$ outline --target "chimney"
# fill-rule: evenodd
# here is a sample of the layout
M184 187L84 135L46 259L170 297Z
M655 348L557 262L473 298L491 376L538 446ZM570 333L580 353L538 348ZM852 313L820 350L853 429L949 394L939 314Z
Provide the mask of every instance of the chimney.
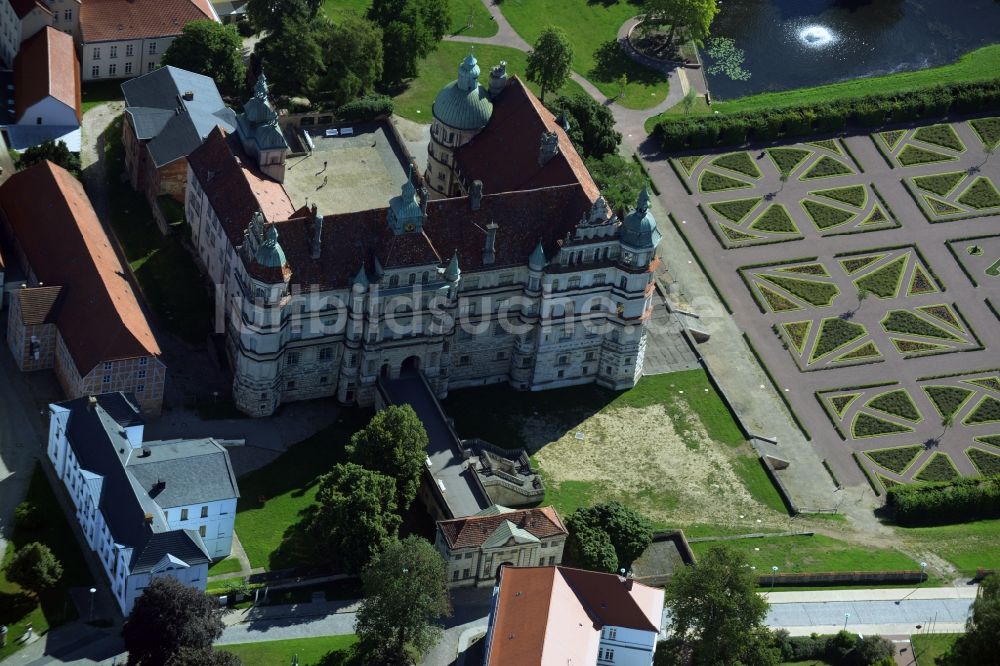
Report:
M471 207L472 210L479 210L481 206L483 184L481 180L473 180L469 195Z
M491 99L495 99L502 92L506 85L508 80L508 76L506 70L507 65L506 61L502 61L492 68L489 80L489 89L488 94Z
M88 396L87 409L91 411L98 405L98 401L96 396Z
M421 184L417 191L420 207L421 212L424 217L426 217L426 213L428 200L428 190Z
M625 588L626 590L631 591L633 587L633 580L631 577L627 577L624 582Z
M558 135L554 132L544 131L541 136L539 158L539 166L543 166L559 152L558 139Z
M495 263L495 242L498 225L491 221L486 227L486 240L483 255L483 263L488 265Z
M320 258L321 254L321 250L323 223L323 217L319 214L317 205L314 203L311 208L313 219L313 224L311 244L311 258L315 260Z
M183 92L183 99L187 101L192 101L194 98L194 92L190 90Z
M147 524L151 524L153 521L153 515L150 513L146 513L144 517L144 522Z

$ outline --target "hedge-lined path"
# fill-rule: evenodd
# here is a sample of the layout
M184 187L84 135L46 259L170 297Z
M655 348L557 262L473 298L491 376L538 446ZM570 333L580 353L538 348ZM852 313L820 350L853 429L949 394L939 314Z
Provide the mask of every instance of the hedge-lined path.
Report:
M917 387L917 377L998 367L1000 328L982 300L989 295L985 286L973 287L945 246L945 240L997 232L1000 215L935 224L929 224L899 179L965 169L983 162L983 154L967 122L955 127L969 149L957 161L891 170L867 133L846 138L847 145L865 172L815 181L798 181L796 172L782 189L777 170L759 161L763 175L756 187L716 194L687 194L663 154L648 140L641 152L652 177L662 191L661 199L684 224L684 231L733 308L735 321L748 335L805 426L815 438L812 445L819 457L827 459L841 483L866 488L865 479L851 458L852 451L924 442L942 436L941 420ZM882 300L870 296L852 317L864 324L886 358L882 363L826 369L819 372L801 372L770 328L771 323L818 316L817 312L796 312L785 315L761 314L735 269L747 265L816 256L833 271L838 268L834 253L917 244L928 266L947 287L947 292ZM812 237L778 244L723 249L697 209L698 202L778 192L774 200L788 205L802 229L813 225L797 203L812 190L856 184L873 182L902 227L827 238ZM897 380L919 404L925 418L907 434L842 442L813 394L817 390ZM903 360L877 322L889 308L954 302L982 342L983 350ZM945 433L940 446L922 453L910 473L919 468L936 450L947 452L962 474L976 473L964 453L975 435L994 433L997 425L966 428L957 423ZM850 278L840 277L842 294L823 312L833 317L858 309L856 293ZM1000 159L993 157L981 171L995 182L1000 178ZM794 465L783 476L796 495ZM750 152L757 158L762 148L755 146ZM784 442L775 453L780 457L785 448ZM671 226L663 220L661 229Z

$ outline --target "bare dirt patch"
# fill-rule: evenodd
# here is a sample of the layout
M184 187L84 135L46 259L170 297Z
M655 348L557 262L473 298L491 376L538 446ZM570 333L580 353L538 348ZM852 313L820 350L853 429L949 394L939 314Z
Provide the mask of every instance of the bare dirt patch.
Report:
M687 412L682 423L675 423L661 404L642 408L625 407L591 415L568 432L557 423L540 416L528 418L522 427L525 438L552 489L558 491L561 484L568 481L592 484L590 502L623 499L656 522L677 524L706 523L718 525L754 525L771 529L785 524L774 513L751 496L731 466L731 457L746 453L711 440L698 417Z

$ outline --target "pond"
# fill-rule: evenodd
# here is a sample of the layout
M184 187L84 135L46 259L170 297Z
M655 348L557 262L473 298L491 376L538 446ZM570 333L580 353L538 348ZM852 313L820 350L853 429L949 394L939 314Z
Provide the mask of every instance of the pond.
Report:
M712 35L732 38L746 54L745 68L752 74L748 81L734 81L721 74L708 75L709 90L716 99L727 99L756 93L819 85L838 81L935 66L952 62L964 53L1000 39L1000 2L988 0L722 0L720 10L712 26ZM712 62L705 54L706 66Z

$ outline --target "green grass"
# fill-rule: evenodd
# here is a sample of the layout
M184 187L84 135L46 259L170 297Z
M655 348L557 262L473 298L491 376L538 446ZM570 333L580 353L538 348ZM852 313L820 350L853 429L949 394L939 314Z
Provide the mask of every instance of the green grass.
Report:
M956 199L959 203L978 210L1000 207L1000 195L990 179L981 175Z
M346 652L358 641L356 635L343 635L314 638L306 638L224 645L218 645L215 649L235 653L245 666L274 666L291 663L293 656L297 655L299 666L332 666L337 663L331 653Z
M211 565L208 570L208 575L211 576L238 572L242 568L240 563L236 558L228 557Z
M951 172L945 173L914 177L912 181L915 186L920 189L941 196L945 196L952 191L956 185L966 177L966 172Z
M904 167L920 165L930 163L950 161L957 159L956 157L919 147L913 144L908 144L898 153L897 158L898 162Z
M863 208L867 200L867 188L863 185L853 185L843 187L814 191L809 192L809 194L830 199L836 201L850 205L857 208Z
M916 661L917 666L935 666L936 658L947 652L950 647L961 634L955 633L946 633L942 634L915 634L910 637L912 654Z
M56 587L44 593L38 598L8 580L4 569L0 567L0 625L6 625L9 629L7 646L0 648L0 662L21 648L17 640L24 634L27 624L31 622L35 635L42 635L51 628L73 618L74 612L72 604L67 602L69 587L89 586L91 579L74 535L41 467L37 464L32 473L25 499L36 506L44 521L37 530L27 531L14 527L4 554L3 567L9 563L17 550L32 542L38 541L48 546L63 566L63 574Z
M936 124L917 128L912 138L956 151L964 151L965 147L951 125L949 124Z
M396 114L411 120L429 124L433 119L431 111L432 104L439 91L450 82L456 79L458 67L463 58L468 55L470 45L466 43L442 41L432 53L418 64L418 76L405 84L400 89L389 92L393 95ZM502 60L506 61L508 74L519 76L537 96L540 92L538 86L525 80L527 55L523 52L512 48L476 43L474 52L483 73L480 77L480 83L487 86L490 68ZM548 91L547 99L558 95L573 95L584 91L579 85L570 80L559 91Z
M811 154L811 151L803 149L778 147L767 149L767 152L773 161L781 174L788 175L803 161Z
M928 460L914 476L915 480L928 482L941 481L946 481L958 478L960 475L947 453L935 452L932 457Z
M804 208L819 230L824 230L842 225L852 219L855 215L855 213L830 205L806 199L801 202Z
M787 513L787 509L775 485L767 474L757 456L739 456L731 460L733 470L742 481L747 489L754 498L766 506L778 512Z
M863 277L858 278L854 282L859 290L868 292L880 298L894 298L898 292L903 273L908 261L908 254L904 254Z
M728 219L738 224L746 217L746 215L758 205L762 199L761 197L754 197L753 198L725 201L710 204L711 208Z
M337 422L302 442L293 446L274 461L239 478L241 496L237 508L235 528L246 551L251 566L278 569L300 564L308 559L308 547L298 526L315 497L318 477L325 473L335 464L345 459L344 447L352 433L361 428L371 416L370 410L345 409Z
M112 228L125 253L126 258L139 281L143 294L155 312L160 324L172 333L192 343L203 343L212 329L212 309L206 289L199 276L199 271L190 253L185 249L176 235L164 237L157 227L144 197L117 177L123 169L123 148L121 142L121 115L104 132L108 179L106 186L111 207L110 218Z
M990 117L992 118L971 119L970 124L986 148L996 147L1000 142L1000 117Z
M821 307L830 305L839 293L839 289L836 284L803 279L768 275L761 275L760 277L802 299L813 306Z
M874 463L882 467L901 475L912 463L924 448L918 445L911 446L906 446L874 450L864 452Z
M699 181L699 189L703 192L707 193L732 189L749 188L751 184L741 180L713 171L706 169L701 174Z
M995 547L1000 541L1000 519L994 519L942 526L905 528L895 527L896 534L906 542L917 547L929 549L955 566L962 575L971 577L975 574L977 567L1000 570L1000 548Z
M82 85L81 96L81 109L83 113L100 104L112 101L123 101L124 99L122 91L120 87L124 80L106 80L104 81L89 82Z
M753 160L747 152L742 151L722 155L712 160L712 164L740 173L753 178L760 178L761 174Z
M820 159L815 162L806 173L800 176L800 180L807 180L825 178L852 174L855 172L849 166L837 159L824 154Z
M749 228L755 230L781 234L798 234L799 231L794 221L783 204L774 203L767 207L752 223Z
M869 546L857 546L823 535L816 534L811 536L777 537L733 540L724 542L696 542L690 544L697 558L719 543L745 553L750 565L756 566L759 575L768 575L772 566L778 566L781 573L919 570L919 565L906 555L891 549L880 549Z
M503 13L517 33L531 45L546 27L559 26L565 31L573 47L573 69L591 81L606 97L615 98L619 93L617 80L622 73L629 79L624 96L618 103L628 108L641 109L653 107L665 99L668 88L667 82L660 74L637 63L627 56L617 44L617 31L625 21L641 12L641 8L629 2L591 2L587 0L504 0L500 6Z

